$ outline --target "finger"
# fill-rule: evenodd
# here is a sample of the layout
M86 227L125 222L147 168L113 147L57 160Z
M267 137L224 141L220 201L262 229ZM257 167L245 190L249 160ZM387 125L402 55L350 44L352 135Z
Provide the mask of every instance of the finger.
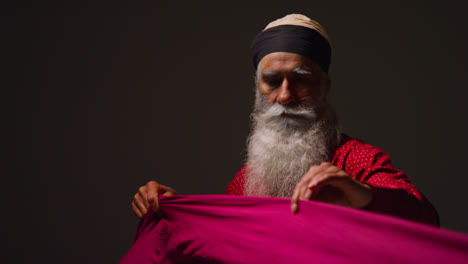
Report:
M313 182L310 183L308 187L312 192L311 196L310 197L311 200L319 200L320 195L321 197L321 192L324 187L330 185L331 182L333 178L332 173L324 172L316 178L315 178Z
M304 200L311 200L313 193L313 191L311 189L307 188L307 190L305 192L304 196Z
M160 185L165 188L165 192L163 194L164 196L168 196L177 195L177 192L173 189L170 187L164 186Z
M146 186L147 192L147 199L146 199L150 205L152 204L154 200L157 200L161 187L158 183L154 181L149 181Z
M306 182L308 183L313 179L317 177L317 176L321 174L325 171L329 169L329 167L327 166L320 165L318 166L312 166L303 177L301 181L302 183Z
M328 174L324 172L316 177L308 184L307 188L310 192L306 193L308 194L306 195L309 200L317 200L317 198L323 186L327 185L328 184L329 174Z
M301 200L306 200L306 196L305 195L308 189L308 185L306 181L305 183L304 183L299 186L298 199Z
M309 182L317 175L315 174L319 173L326 168L320 166L314 165L309 168L309 169L296 186L295 190L291 199L291 210L293 213L297 213L298 209L298 203L299 199L304 199L303 192L304 194L307 190L308 182Z
M313 165L315 166L311 166L304 176L303 179L307 176L311 176L315 175L319 173L325 169L325 167L320 165Z
M337 204L341 204L343 203L338 201L342 192L339 184L335 183L342 181L343 177L336 176L335 173L329 174L330 173L325 173L315 182L312 188L310 188L313 192L311 199L312 200L320 201Z
M320 182L324 181L323 180L323 177L317 176L317 177L308 183L307 188L312 190L318 186Z
M159 202L158 193L153 190L154 191L148 191L148 195L147 200L152 211L158 214L159 214Z
M319 182L323 179L323 172L315 175L314 176L309 182L308 180L307 187L309 189L313 189L317 184Z
M153 212L157 213L159 210L159 203L158 199L159 200L157 195L148 195L148 201L150 205L151 210L153 210Z
M149 206L149 205L147 206L143 203L142 198L138 195L140 194L136 194L134 199L133 202L139 209L142 214L145 215L147 211L147 209Z
M132 209L133 211L136 216L140 219L144 218L143 217L143 214L141 213L139 208L136 206L134 202L131 203Z
M331 185L338 188L343 188L346 184L349 179L351 179L347 174L345 175L337 175L337 174L333 172L331 173L325 173L316 178L315 180L308 185L309 188L313 190L323 185Z
M298 183L295 189L295 191L292 197L291 204L291 209L293 213L297 213L299 208L299 200L304 200L304 195L307 190L307 183L305 182L300 182L302 183Z
M291 210L293 214L297 213L298 209L298 189L296 186L296 188L291 199Z
M334 168L329 168L327 169L322 171L321 173L317 175L309 182L307 187L311 189L312 189L320 185L330 181L336 178L336 173Z
M149 204L147 200L147 190L146 186L143 186L138 189L138 191L139 195L143 198L141 199L144 204L145 208L148 208L149 206Z
M301 193L300 192L301 187L306 186L308 186L308 183L312 181L313 178L315 178L318 170L318 167L316 168L311 167L297 184L295 190L295 192Z
M162 185L161 185L155 181L149 181L146 185L147 191L148 193L153 192L159 192L161 188L162 190Z
M157 197L154 199L149 201L150 203L150 207L153 212L159 215L160 214L159 207L159 202Z
M330 174L339 174L340 170L341 172L342 170L331 163L329 162L324 162L320 164L320 169L317 174L321 174L325 173Z
M176 195L178 194L174 192L169 190L169 191L166 192L162 195L167 196L171 196Z

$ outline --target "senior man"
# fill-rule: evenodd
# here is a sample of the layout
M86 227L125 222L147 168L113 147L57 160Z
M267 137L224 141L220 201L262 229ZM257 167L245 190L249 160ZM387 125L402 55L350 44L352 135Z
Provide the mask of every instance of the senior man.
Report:
M406 175L392 166L388 155L381 150L356 139L351 138L340 132L336 115L327 100L331 82L328 73L331 56L330 44L325 30L316 22L303 15L292 14L272 22L256 37L252 45L253 61L257 70L256 79L256 101L252 116L253 126L248 141L248 162L237 174L227 188L226 194L237 195L291 197L291 211L298 212L298 200L314 200L387 214L434 225L439 225L438 215L431 203L414 187ZM158 211L158 194L167 195L177 194L174 190L151 180L135 194L132 204L133 212L142 219L149 207L154 211Z

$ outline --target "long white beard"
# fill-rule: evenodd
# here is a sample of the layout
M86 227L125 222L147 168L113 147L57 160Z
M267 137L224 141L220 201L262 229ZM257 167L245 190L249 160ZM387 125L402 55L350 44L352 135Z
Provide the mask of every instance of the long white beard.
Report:
M245 191L247 195L258 196L290 197L296 185L312 165L318 165L323 162L331 160L334 151L340 140L340 136L336 114L328 103L309 102L303 105L292 108L277 104L270 106L266 104L261 96L257 93L255 109L252 115L253 130L248 140L248 159L246 175Z

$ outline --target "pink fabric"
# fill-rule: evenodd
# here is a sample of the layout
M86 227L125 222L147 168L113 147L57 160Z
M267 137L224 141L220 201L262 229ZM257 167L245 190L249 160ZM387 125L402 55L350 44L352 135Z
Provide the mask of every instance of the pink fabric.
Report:
M224 195L180 195L160 198L162 218L149 211L138 228L137 237L133 246L120 262L121 264L150 263L452 263L468 263L468 235L438 228L385 215L310 201L300 201L298 214L290 213L290 200L278 198L244 197Z

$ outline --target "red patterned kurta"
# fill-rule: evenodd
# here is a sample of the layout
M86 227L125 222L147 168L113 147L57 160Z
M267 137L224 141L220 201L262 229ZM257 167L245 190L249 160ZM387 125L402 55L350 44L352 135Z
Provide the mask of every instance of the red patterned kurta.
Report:
M389 156L381 150L375 147L344 135L342 143L337 149L332 160L332 164L342 169L352 178L372 186L374 191L374 198L367 209L371 211L392 215L412 220L435 225L439 225L439 220L437 212L432 205L415 187L404 173L394 168L391 163ZM237 195L244 195L245 171L245 165L236 175L232 182L227 186L226 194Z

